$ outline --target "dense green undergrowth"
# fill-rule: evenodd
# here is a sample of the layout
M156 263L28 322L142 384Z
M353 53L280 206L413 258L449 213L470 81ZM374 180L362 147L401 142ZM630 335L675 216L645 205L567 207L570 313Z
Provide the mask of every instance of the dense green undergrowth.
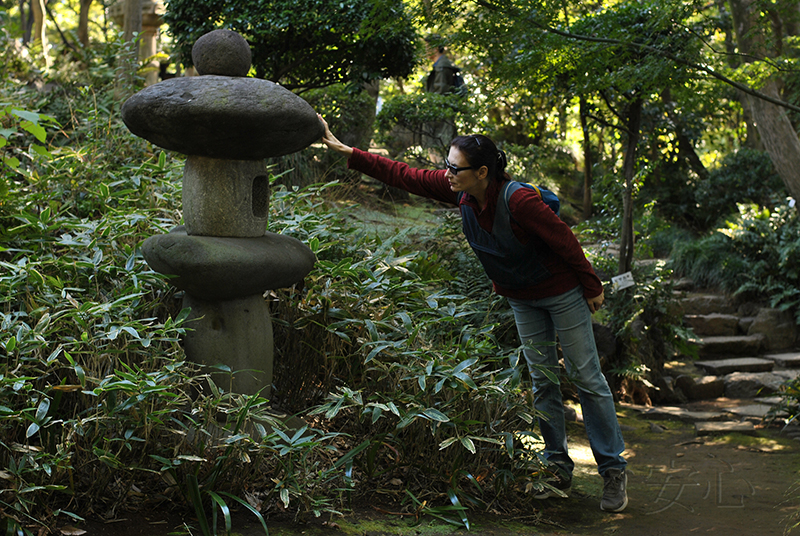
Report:
M694 279L698 284L723 290L740 299L748 299L766 302L771 306L791 311L800 324L800 243L799 237L800 223L796 210L786 202L769 209L753 205L741 205L739 215L730 218L716 230L696 241L676 244L673 254L673 264L680 273Z
M483 507L494 499L539 484L537 453L520 449L520 437L532 430L533 418L518 365L518 348L500 342L509 319L496 314L489 288L456 240L457 225L446 219L423 253L405 232L386 239L367 235L328 205L320 187L295 190L279 187L273 192L270 229L300 237L317 253L318 264L303 286L270 293L278 352L274 400L230 393L212 381L208 372L186 361L179 342L186 329L186 314L167 278L150 270L138 249L146 237L165 232L180 221L181 159L156 151L126 132L113 115L75 131L57 131L55 119L9 104L5 153L16 158L3 167L0 304L3 362L0 368L0 477L4 484L0 499L6 533L30 534L89 516L113 519L125 510L158 506L194 509L202 533L214 532L218 516L229 524L232 509L265 520L271 515L329 515L346 506L348 499L380 488L387 479L404 478L409 508L468 526L467 509ZM309 425L291 429L275 418L274 403L301 415ZM76 106L93 105L86 91L73 99ZM32 154L33 136L49 150ZM82 138L78 145L62 143L65 135Z

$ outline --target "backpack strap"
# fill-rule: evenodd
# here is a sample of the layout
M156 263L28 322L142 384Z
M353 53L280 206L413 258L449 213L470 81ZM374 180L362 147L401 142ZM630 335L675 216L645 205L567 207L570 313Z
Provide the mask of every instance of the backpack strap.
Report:
M560 201L556 195L552 192L543 187L538 187L530 183L526 183L515 181L510 181L505 184L501 193L506 212L510 214L509 201L514 192L521 187L529 188L535 191L539 197L556 215L560 217ZM500 202L498 198L498 207Z
M530 184L516 181L507 181L502 187L498 201L498 211L500 208L499 204L501 199L502 199L504 209L506 214L508 214L510 219L514 219L510 211L509 201L514 192L523 187L533 188L540 197L541 199L541 193L538 188Z

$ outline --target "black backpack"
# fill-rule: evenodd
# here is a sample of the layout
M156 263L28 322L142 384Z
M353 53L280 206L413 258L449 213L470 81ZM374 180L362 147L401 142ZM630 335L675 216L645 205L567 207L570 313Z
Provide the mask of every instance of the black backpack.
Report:
M459 68L455 68L453 79L453 92L457 94L462 96L467 94L468 88L462 75Z

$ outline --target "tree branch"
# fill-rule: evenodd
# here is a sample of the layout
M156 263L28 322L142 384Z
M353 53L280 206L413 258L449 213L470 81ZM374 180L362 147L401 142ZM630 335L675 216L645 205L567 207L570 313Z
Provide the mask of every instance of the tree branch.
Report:
M608 108L614 116L621 121L622 119L621 115L617 111L612 105L608 98L608 96L605 91L601 90L598 92Z
M69 42L66 36L60 28L54 16L53 15L47 2L44 3L46 12L50 19L53 23L65 46L72 50L76 55L79 55L79 51L77 49L73 44Z
M768 58L755 56L750 54L740 53L735 53L717 50L712 44L691 28L685 25L679 24L677 26L682 28L691 33L701 42L716 55L722 56L726 56L738 59L744 59L747 63L748 60L757 61L762 61L770 66L777 71L784 72L791 72L791 71L781 68L780 65Z
M631 134L629 130L623 126L618 124L613 124L603 118L590 113L585 113L584 116L591 119L595 120L599 124L607 126L607 127L621 131L628 135Z
M609 44L619 46L630 46L651 52L671 60L675 62L705 73L749 95L787 109L800 113L800 107L772 97L753 89L748 86L733 80L719 73L708 67L685 60L673 54L645 44L633 42L625 42L620 40L587 36L583 35L575 34L542 25L538 25L540 29L564 37L581 41Z

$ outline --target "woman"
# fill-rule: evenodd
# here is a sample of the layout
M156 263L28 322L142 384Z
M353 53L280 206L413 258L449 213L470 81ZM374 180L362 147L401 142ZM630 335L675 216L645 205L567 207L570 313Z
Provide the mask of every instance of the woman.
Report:
M348 167L411 193L459 206L464 232L499 294L506 297L513 310L518 331L522 342L531 341L535 348L524 352L534 386L536 409L544 416L538 420L545 445L545 456L554 468L550 485L536 498L548 498L555 488L565 497L571 486L574 463L568 455L563 402L559 385L550 381L542 368L557 373L559 366L555 343L557 333L568 374L577 385L586 429L604 486L601 510L620 513L627 505L625 461L621 454L625 449L611 392L601 370L592 328L591 315L600 308L604 300L603 288L570 228L545 204L534 189L518 187L506 198L510 177L505 171L506 157L488 137L481 135L459 136L452 140L444 170L422 170L347 146L332 135L326 122L319 116L325 128L323 141L328 147L348 157Z

